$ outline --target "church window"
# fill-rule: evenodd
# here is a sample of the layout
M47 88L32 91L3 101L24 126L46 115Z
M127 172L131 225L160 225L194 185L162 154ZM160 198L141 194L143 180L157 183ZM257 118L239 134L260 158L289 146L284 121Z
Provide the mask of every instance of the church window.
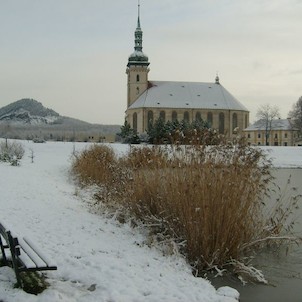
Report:
M148 130L150 130L150 129L153 124L153 111L148 111L147 117L148 119Z
M201 114L200 112L197 112L195 118L195 119L197 122L201 122L202 121Z
M137 87L136 89L136 93L138 96L139 92L139 87Z
M207 122L209 125L209 127L212 127L213 123L213 114L210 112L208 112L207 115Z
M137 83L138 82L140 81L140 77L139 74L137 74L136 79Z
M236 113L233 113L232 120L232 128L233 132L238 126L238 122L237 115Z
M225 118L224 113L220 112L222 113L219 113L219 132L220 134L224 134L225 128Z
M190 112L186 111L184 113L184 121L189 123L189 113Z
M136 111L133 115L133 128L136 132L137 130L137 115Z
M159 119L160 118L164 123L165 121L165 111L160 111Z
M172 122L176 122L178 118L177 117L177 113L178 112L174 111L172 113Z

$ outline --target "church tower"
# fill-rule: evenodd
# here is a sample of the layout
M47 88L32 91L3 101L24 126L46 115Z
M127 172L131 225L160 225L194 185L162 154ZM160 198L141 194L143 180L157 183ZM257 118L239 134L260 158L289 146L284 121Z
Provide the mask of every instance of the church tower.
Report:
M129 56L128 61L126 73L127 75L127 108L145 91L147 90L148 86L148 77L149 67L148 69L149 64L147 55L144 54L142 50L143 34L140 24L140 3L138 3L138 14L137 27L134 34L135 40L134 52Z

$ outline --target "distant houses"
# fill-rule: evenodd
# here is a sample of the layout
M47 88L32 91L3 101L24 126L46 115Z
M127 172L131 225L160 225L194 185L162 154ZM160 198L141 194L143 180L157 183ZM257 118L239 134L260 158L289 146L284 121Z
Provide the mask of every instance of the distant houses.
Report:
M296 146L300 144L299 139L299 129L295 128L291 120L292 119L275 119L268 123L266 120L259 120L245 129L244 130L244 134L247 139L248 143L252 145L256 145L285 146Z

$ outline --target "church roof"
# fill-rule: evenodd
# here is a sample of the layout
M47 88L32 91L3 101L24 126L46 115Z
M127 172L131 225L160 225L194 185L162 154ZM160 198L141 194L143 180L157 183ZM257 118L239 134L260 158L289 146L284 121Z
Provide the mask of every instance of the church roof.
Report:
M244 106L221 85L218 83L182 82L160 81L149 81L149 88L127 109L146 108L164 108L187 109L206 109L213 110L217 109L226 110L231 110L248 111L248 109Z
M274 130L296 130L298 129L294 128L292 124L290 119L274 119L272 120L271 129ZM244 131L257 131L266 130L266 120L262 119L260 119L253 124L248 127L249 128L244 129Z

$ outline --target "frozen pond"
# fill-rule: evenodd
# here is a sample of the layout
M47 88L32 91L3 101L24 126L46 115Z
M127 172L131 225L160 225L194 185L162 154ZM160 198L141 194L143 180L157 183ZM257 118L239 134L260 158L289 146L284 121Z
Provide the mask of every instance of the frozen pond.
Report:
M236 279L211 280L214 285L225 284L226 280L229 285L237 289L240 293L240 302L282 302L286 301L293 302L302 302L302 244L299 246L293 245L286 256L286 250L279 252L269 252L265 253L256 259L257 268L261 268L269 282L269 285L252 284L248 284L244 286ZM276 182L279 186L284 187L290 175L291 175L291 187L296 187L301 195L302 193L302 169L289 169L284 168L275 170ZM295 214L297 218L294 229L295 233L302 237L302 201L299 201L300 206Z

